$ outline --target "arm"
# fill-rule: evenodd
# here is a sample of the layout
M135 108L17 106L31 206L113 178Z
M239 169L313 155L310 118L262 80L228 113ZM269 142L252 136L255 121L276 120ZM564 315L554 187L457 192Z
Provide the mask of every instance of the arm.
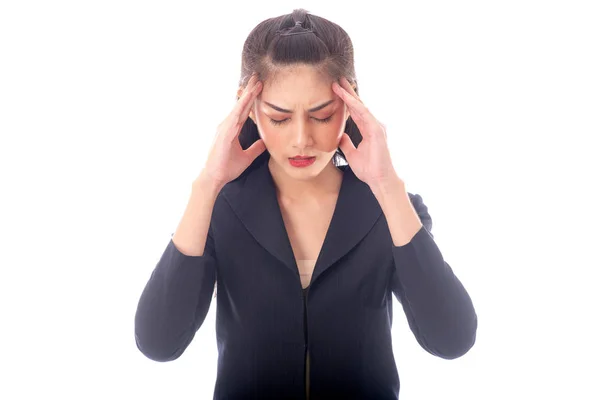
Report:
M135 316L135 339L138 349L150 359L163 362L177 359L185 350L204 321L209 308L216 278L216 261L214 251L214 244L210 229L212 210L221 187L213 184L201 174L193 183L191 196L183 216L144 289L140 298Z
M410 327L421 347L432 354L445 359L453 359L462 356L474 345L477 327L477 317L470 296L444 259L431 234L432 220L420 195L413 195L406 192L403 182L398 180L395 184L373 191L382 207L393 239L394 272L391 278L391 288L396 298L402 305Z

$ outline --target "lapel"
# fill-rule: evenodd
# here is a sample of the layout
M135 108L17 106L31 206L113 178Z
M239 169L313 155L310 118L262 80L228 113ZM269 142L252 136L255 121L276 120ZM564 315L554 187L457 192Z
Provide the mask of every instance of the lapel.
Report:
M248 173L245 179L237 179L223 189L223 195L245 227L258 243L280 261L286 267L297 273L298 269L276 195L276 190L272 176L268 167L268 155L262 163ZM382 213L382 209L368 185L356 177L350 167L346 165L335 209L312 275L310 285L333 264L347 253L366 236Z

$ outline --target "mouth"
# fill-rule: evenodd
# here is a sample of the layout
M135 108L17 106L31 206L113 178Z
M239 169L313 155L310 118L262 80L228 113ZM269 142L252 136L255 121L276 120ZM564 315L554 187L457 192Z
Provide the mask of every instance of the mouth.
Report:
M313 164L316 160L316 155L315 157L291 158L289 158L289 163L294 167L307 167Z

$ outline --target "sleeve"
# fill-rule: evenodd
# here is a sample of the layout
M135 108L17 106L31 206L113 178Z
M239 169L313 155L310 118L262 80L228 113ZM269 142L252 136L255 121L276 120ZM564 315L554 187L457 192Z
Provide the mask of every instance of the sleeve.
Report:
M407 245L393 247L394 269L391 280L391 288L397 300L401 303L411 330L421 347L433 355L446 359L454 359L466 354L475 343L478 321L471 298L442 255L431 234L432 220L420 195L409 194L411 202L423 225Z
M143 291L139 300L135 317L135 339L138 349L147 357L153 360L163 362L175 360L181 356L204 321L209 309L215 284L217 269L213 238L209 227L204 255L200 256L188 256L179 251L171 238Z

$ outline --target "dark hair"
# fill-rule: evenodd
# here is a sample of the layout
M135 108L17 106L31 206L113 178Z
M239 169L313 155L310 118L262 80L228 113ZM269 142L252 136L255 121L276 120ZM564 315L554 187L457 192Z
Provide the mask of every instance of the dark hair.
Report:
M264 82L282 68L296 64L313 65L320 73L337 81L342 77L346 78L359 94L355 73L353 45L349 36L340 26L326 19L310 14L307 10L299 8L289 14L267 19L260 23L250 32L243 46L241 70L240 87L245 87L253 74L258 73L258 79ZM240 144L244 150L260 138L257 127L252 119L248 118L242 127L239 137ZM356 147L362 140L362 136L354 121L349 116L344 129ZM347 164L347 160L339 146L332 160L336 166ZM293 34L307 31L312 33L302 34Z

